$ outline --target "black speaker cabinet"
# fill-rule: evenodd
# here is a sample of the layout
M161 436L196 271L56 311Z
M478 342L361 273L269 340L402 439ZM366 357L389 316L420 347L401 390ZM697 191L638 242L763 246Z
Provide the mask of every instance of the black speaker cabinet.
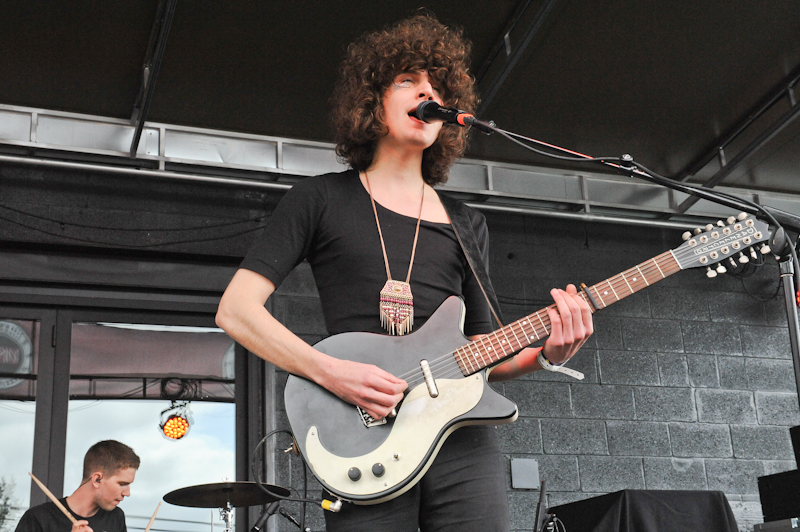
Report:
M790 434L792 442L797 465L800 470L800 426L790 427Z
M758 484L763 514L765 522L775 521L800 517L800 471L794 470L781 473L759 477Z

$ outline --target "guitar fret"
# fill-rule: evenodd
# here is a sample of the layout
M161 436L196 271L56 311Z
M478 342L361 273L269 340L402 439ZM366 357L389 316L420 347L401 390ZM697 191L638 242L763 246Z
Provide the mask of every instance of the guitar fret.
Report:
M486 363L484 362L482 355L479 359L480 352L474 348L474 343L471 343L464 346L469 348L471 356L472 356L475 363L478 368L482 368L482 362Z
M510 347L508 336L507 336L503 327L499 330L502 332L505 339L501 341L502 347L504 354L506 351L505 346L507 345Z
M485 341L489 338L488 335L480 338L480 340L484 346L484 350L488 353L489 359L490 361L494 361L494 357L496 353L496 352L491 344L491 340L489 343L488 349L485 345ZM502 357L499 355L497 355L497 360L498 360Z
M646 276L642 271L638 265L636 267L640 274L641 274L644 281L647 286L651 285L650 284L647 280Z
M606 280L606 281L608 285L611 289L614 294L615 298L618 300L622 299L620 298L619 297L614 289L613 285L611 284L610 280Z
M520 341L513 328L513 324L512 323L509 327L509 328L515 339L518 345L519 346L517 350L521 349L523 348L523 344Z
M471 357L470 357L465 348L466 346L459 349L462 351L462 355L465 360L468 365L469 363L469 370L472 372L476 371L477 368L474 367Z
M543 328L544 332L544 333L549 334L547 327L543 321L541 315L538 313L542 311L539 311L535 313L535 314L539 320Z
M666 277L655 259L651 259L651 260L659 271L660 275L661 273L662 278L664 278Z
M595 285L594 290L595 288L595 294L600 300L604 308L608 306L607 305L604 300L600 294L598 289L597 289Z
M623 273L620 274L622 278L625 282L629 289L631 293L634 293L635 291L631 286L627 279L626 278L623 271Z

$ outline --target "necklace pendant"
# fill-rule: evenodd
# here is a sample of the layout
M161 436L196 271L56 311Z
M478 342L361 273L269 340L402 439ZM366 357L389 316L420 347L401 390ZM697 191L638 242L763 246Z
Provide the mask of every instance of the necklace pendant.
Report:
M389 279L380 292L380 313L381 325L392 335L403 335L409 333L413 326L413 298L409 283Z

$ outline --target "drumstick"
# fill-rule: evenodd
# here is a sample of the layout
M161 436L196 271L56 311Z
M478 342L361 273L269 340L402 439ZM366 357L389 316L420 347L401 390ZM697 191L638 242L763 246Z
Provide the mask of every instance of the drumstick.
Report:
M161 505L160 501L157 506L144 531L145 532L149 532L150 529L155 519Z
M48 488L31 473L28 473L31 477L42 490L45 494L64 514L73 524L77 522L76 518L72 515L56 497L50 492Z

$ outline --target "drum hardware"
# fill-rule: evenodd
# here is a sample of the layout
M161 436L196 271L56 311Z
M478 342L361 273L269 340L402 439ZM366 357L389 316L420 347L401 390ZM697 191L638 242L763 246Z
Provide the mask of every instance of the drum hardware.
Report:
M257 532L269 516L280 510L280 513L299 526L299 524L279 507L280 500L277 496L288 497L291 492L287 489L279 486L265 485L273 495L269 494L256 483L252 482L238 481L240 482L226 482L191 486L175 490L163 496L164 501L179 506L201 508L218 508L220 512L220 518L225 524L225 532L233 532L233 508L269 504L268 509L264 513L254 529Z

